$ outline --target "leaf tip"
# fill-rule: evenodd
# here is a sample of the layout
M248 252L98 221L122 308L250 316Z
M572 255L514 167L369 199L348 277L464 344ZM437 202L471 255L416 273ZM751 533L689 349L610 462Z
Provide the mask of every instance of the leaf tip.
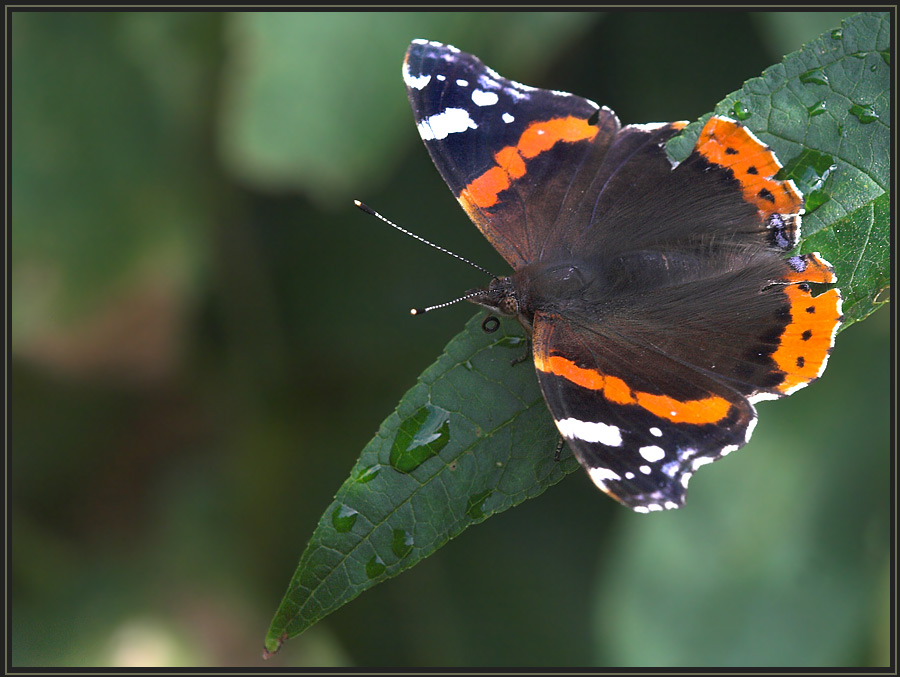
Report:
M280 649L283 644L288 638L288 632L283 632L279 637L267 637L265 643L262 653L262 659L267 660L276 654Z

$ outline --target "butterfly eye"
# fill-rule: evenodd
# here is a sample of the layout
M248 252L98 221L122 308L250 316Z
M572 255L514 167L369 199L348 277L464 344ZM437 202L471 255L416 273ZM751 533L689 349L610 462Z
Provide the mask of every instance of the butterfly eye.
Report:
M514 316L519 314L519 307L517 299L512 295L508 295L503 297L498 305L498 310L505 315Z

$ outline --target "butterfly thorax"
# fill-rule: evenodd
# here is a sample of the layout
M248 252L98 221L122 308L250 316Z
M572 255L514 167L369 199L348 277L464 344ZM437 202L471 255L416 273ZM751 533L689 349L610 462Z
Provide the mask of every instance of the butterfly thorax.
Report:
M531 333L535 313L549 310L562 299L576 299L583 298L585 291L596 283L598 269L575 261L555 262L551 263L538 261L521 268L512 275L493 279L487 288L467 300L506 317L517 317L524 327Z
M516 317L530 333L536 314L588 317L599 320L609 314L624 313L638 299L663 289L686 290L698 284L713 288L751 268L757 271L754 276L761 280L775 280L784 266L776 252L763 249L748 252L744 246L727 242L697 246L692 249L672 246L659 250L632 251L609 259L598 257L583 259L567 255L557 260L541 260L532 262L520 268L512 275L493 279L486 289L469 291L476 294L468 300L506 317Z

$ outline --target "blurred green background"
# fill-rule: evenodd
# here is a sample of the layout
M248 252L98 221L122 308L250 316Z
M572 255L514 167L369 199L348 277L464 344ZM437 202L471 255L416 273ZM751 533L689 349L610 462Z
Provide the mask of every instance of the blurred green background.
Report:
M886 665L889 658L889 317L884 310L840 335L824 380L785 401L760 404L761 422L749 447L698 473L687 509L670 514L634 516L596 491L585 474L576 473L534 500L478 525L408 572L374 588L285 646L267 665L260 662L263 636L316 522L378 425L473 312L462 305L413 321L407 309L446 300L484 281L474 272L359 213L350 202L359 197L403 225L496 271L505 267L452 198L417 136L400 74L402 55L413 37L452 42L517 81L580 93L614 109L624 123L697 118L744 82L821 33L839 26L843 13L592 13L12 13L12 359L10 383L13 666L465 666Z

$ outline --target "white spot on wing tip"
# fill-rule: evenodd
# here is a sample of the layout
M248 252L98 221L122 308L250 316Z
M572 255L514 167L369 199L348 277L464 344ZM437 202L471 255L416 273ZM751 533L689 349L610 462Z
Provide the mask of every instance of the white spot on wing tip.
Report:
M652 132L657 130L665 126L670 123L644 123L642 124L634 124L628 125L628 128L643 132Z
M789 396L808 386L812 381L805 381L797 384L791 387L784 391L784 396ZM820 371L816 378L821 375L822 371Z
M598 422L587 422L572 418L556 421L557 427L564 438L571 439L578 439L588 442L598 442L607 446L618 447L622 445L621 430L616 426Z
M761 392L750 396L746 399L752 404L763 401L774 400L779 399L784 396L783 394L766 392Z
M714 459L706 456L696 457L692 462L692 468L695 472L697 469L714 461Z
M606 488L605 481L620 481L622 477L610 469L601 467L589 468L589 474L593 482L600 488L605 491Z
M499 96L493 92L488 92L481 90L473 90L471 97L472 101L479 107L490 106L495 105L499 100Z
M409 72L408 64L404 62L403 69L403 80L408 88L418 90L422 90L431 81L431 75L424 75L414 76Z
M465 109L457 108L448 108L443 111L427 118L418 123L417 127L423 140L427 141L444 139L451 134L464 132L470 129L477 129L477 125L471 118Z
M639 451L640 455L647 461L653 463L665 458L665 452L660 446L646 446L640 448Z
M510 84L515 88L523 92L532 92L537 91L537 88L527 85L521 83L516 81L509 80Z
M748 424L747 429L745 435L745 442L749 442L752 435L758 422L758 418L754 417Z
M803 197L803 194L792 179L788 179L783 182L786 184L799 196ZM800 214L805 213L806 212L802 208L798 213L798 218ZM777 163L777 157L776 162L780 167L780 163Z
M732 445L727 445L721 449L721 456L726 456L739 448L739 445L736 444Z

